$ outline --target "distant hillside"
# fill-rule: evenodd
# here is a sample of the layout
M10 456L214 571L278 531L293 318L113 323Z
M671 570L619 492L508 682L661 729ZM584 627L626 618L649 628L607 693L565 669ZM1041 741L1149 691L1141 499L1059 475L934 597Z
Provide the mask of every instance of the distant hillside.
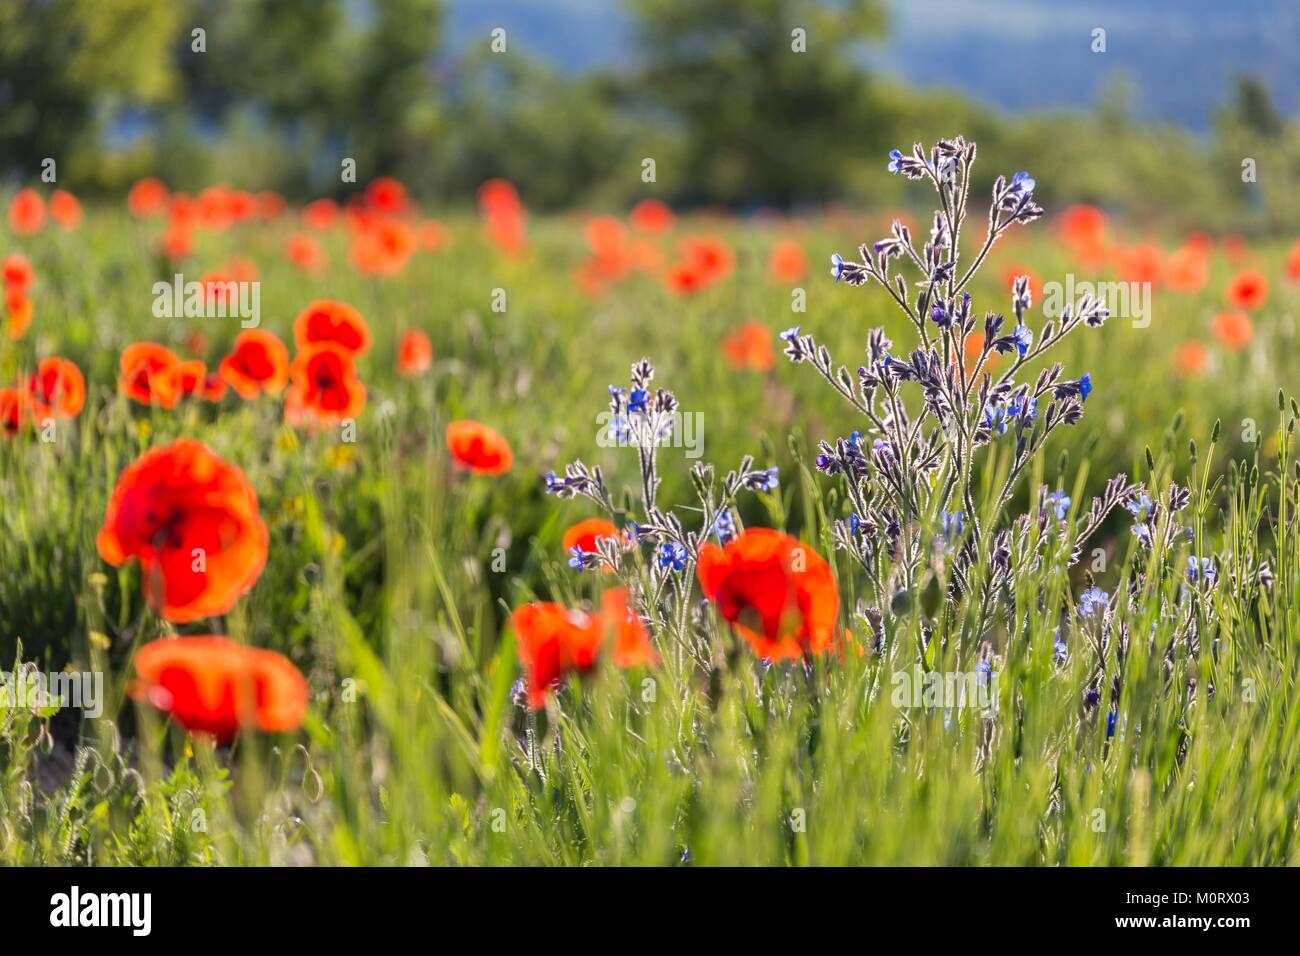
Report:
M1140 116L1176 122L1197 130L1206 130L1235 73L1249 71L1264 79L1282 112L1294 116L1300 108L1300 4L1294 0L889 0L892 17L888 36L863 54L871 68L915 85L955 87L987 103L1010 110L1091 106L1108 80L1121 75L1133 85L1133 107ZM634 60L631 26L619 0L447 0L452 48L483 41L492 27L505 26L513 43L571 72L626 65ZM1090 48L1092 29L1107 30L1107 53L1094 55Z

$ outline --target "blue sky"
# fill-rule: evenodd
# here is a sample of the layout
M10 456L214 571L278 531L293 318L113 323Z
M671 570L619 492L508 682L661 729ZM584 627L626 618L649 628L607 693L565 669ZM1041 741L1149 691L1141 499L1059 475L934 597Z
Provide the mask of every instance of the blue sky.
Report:
M1008 110L1090 106L1111 78L1123 77L1132 85L1134 109L1144 117L1178 122L1200 131L1208 127L1215 108L1225 100L1233 74L1250 70L1265 79L1282 111L1293 116L1300 107L1300 3L1295 0L887 0L891 17L889 34L864 52L864 62L877 71L919 86L957 88L988 104ZM620 0L448 0L451 48L486 41L491 27L504 25L512 43L571 72L601 66L617 68L635 62L630 25ZM1089 47L1093 28L1106 29L1107 53L1095 55Z

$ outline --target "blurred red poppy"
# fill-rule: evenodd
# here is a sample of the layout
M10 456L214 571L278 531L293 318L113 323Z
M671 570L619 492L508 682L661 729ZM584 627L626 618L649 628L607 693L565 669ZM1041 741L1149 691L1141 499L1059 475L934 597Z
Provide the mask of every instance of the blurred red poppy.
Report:
M1227 349L1237 351L1247 347L1253 336L1253 326L1247 313L1240 311L1228 311L1216 315L1212 321L1211 330L1217 340Z
M304 719L308 702L308 687L300 671L284 656L272 651L246 647L226 637L205 635L156 640L139 648L133 662L140 680L131 686L132 695L167 713L188 731L213 736L220 742L228 742L240 729L255 728L264 732L285 732L297 729Z
M252 328L243 330L236 338L232 351L220 363L219 370L221 377L242 399L251 400L263 393L279 394L287 383L289 370L289 357L287 348L274 334L259 328Z
M1252 310L1260 308L1268 298L1269 287L1267 279L1261 272L1254 270L1246 270L1239 273L1230 280L1226 290L1226 300L1233 308Z
M330 341L302 347L291 366L292 382L285 401L285 416L291 425L312 424L331 425L346 419L353 419L364 409L367 391L356 375L352 353Z
M398 370L402 376L415 376L427 370L432 366L433 353L432 344L428 336L421 330L413 329L406 332L399 343Z
M509 471L513 462L513 453L506 439L493 429L474 420L457 420L448 424L446 436L447 446L456 468L484 475L498 475Z
M43 227L45 216L45 203L35 190L28 188L20 191L13 196L9 211L9 222L11 230L18 235L37 233Z
M310 304L298 314L294 323L294 336L297 347L301 349L320 344L332 344L356 356L363 355L369 348L371 339L367 323L356 309L343 302L331 300L318 300Z
M156 343L144 342L128 346L122 351L119 361L121 376L119 380L119 391L132 400L142 404L156 404L168 409L174 406L179 395L176 368L180 359L169 349Z
M17 254L11 254L5 258L0 268L7 291L14 291L24 294L30 289L34 276L34 271L29 260L24 256Z
M226 613L254 584L267 560L268 532L259 515L256 495L242 470L224 461L200 442L183 437L169 445L150 449L122 472L113 491L96 542L102 559L118 567L134 556L140 561L144 594L149 604L169 621L183 623Z
M73 419L83 408L86 395L86 389L84 377L78 367L71 361L58 357L48 357L39 363L38 369L29 382L29 392L40 417L50 415L56 418Z
M127 203L130 213L137 218L148 218L164 214L170 199L168 190L163 182L155 178L146 178L136 182L128 192Z
M839 608L837 590L827 562L808 546L791 537L771 529L748 529L722 548L709 542L700 549L698 575L704 596L717 605L718 611L751 645L760 659L779 660L824 652L832 647Z
M55 189L51 195L49 202L49 211L52 219L61 227L65 229L73 229L80 225L82 218L82 210L79 201L70 193L61 189Z
M731 367L737 370L767 371L773 368L775 363L775 353L772 346L772 333L759 322L746 322L728 334L722 341L721 349Z
M648 234L658 234L671 229L674 221L674 215L668 206L661 202L651 199L647 199L639 202L634 206L629 216L632 226L639 231Z
M7 332L10 339L16 341L21 339L31 324L34 312L32 302L20 291L15 288L8 288L5 294L5 302L7 318Z
M790 284L796 283L804 279L808 272L808 260L802 246L793 240L783 240L775 245L771 253L768 264L769 275L776 282Z

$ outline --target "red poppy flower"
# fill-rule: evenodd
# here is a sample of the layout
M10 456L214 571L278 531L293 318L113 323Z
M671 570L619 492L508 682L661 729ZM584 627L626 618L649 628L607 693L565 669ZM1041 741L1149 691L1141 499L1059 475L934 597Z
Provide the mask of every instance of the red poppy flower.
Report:
M709 236L699 236L686 239L683 243L682 248L686 261L692 265L704 283L708 284L724 280L731 272L734 265L734 257L728 246L718 238Z
M160 248L164 255L173 260L183 258L189 255L192 250L193 241L192 236L192 229L189 225L181 223L174 223L168 227L161 240Z
M30 234L38 232L43 225L45 216L45 203L36 191L29 188L20 191L13 197L9 211L9 222L11 230L18 234Z
M202 395L207 375L206 364L201 360L194 359L177 362L174 372L177 388L180 395L186 397L197 395Z
M493 429L474 420L457 420L448 424L446 436L447 446L457 468L484 475L498 475L509 471L513 462L513 453L506 439Z
M11 438L17 435L28 421L29 415L29 406L26 394L16 388L0 388L0 434L7 438Z
M41 361L29 384L29 392L41 418L51 415L57 418L73 419L83 409L86 393L85 380L79 368L71 361L57 357L50 357Z
M264 732L285 732L297 729L304 719L308 701L308 687L300 671L283 655L267 650L246 647L224 636L188 636L151 642L138 649L133 663L140 680L131 687L133 696L146 700L172 717L190 732L212 735L220 742L230 741L240 729L255 728Z
M674 217L672 211L664 203L648 198L637 203L632 210L629 217L631 223L636 230L647 234L659 234L672 228Z
M703 275L691 262L680 262L670 267L664 277L665 284L671 292L679 296L689 296L702 290L708 284Z
M569 673L587 673L596 666L599 652L612 632L614 638L611 659L616 666L625 668L657 664L658 658L645 623L630 609L627 590L615 587L604 593L600 613L592 615L544 601L525 605L512 612L511 623L517 639L517 650L524 667L529 705L535 709L543 707L548 693L559 685Z
M1233 308L1250 310L1259 309L1267 300L1269 289L1267 278L1260 272L1253 270L1247 270L1239 273L1230 281L1226 290L1226 299Z
M768 264L769 274L773 280L780 283L793 284L805 278L808 272L808 260L802 246L793 240L784 240L776 244L771 253Z
M484 228L489 239L507 255L518 255L525 247L525 226L527 214L513 185L505 180L496 179L485 182L480 188L478 194L480 209L484 219Z
M364 273L385 276L395 276L402 271L417 248L417 237L412 227L403 221L392 219L382 219L371 224L357 235L350 250L353 263Z
M731 367L739 371L749 370L764 371L772 369L775 363L775 354L771 344L772 335L765 326L756 322L747 322L738 327L726 336L721 343L722 352Z
M1156 245L1149 243L1144 243L1125 249L1116 249L1115 254L1115 264L1123 279L1129 282L1158 284L1162 281L1165 267L1163 251Z
M163 346L149 342L132 344L122 351L119 362L121 374L119 381L119 391L134 401L143 404L157 404L165 408L173 408L179 395L176 371L179 359L172 351Z
M602 595L602 607L603 625L614 633L614 647L611 659L615 665L622 668L657 665L659 658L651 640L649 631L642 619L630 608L628 592L622 588L611 588Z
M414 329L407 331L399 343L398 370L404 376L415 376L431 368L433 356L432 342L422 330Z
M584 227L584 238L589 249L596 257L604 257L618 255L624 251L627 241L627 234L621 223L612 216L598 216L588 221Z
M294 426L310 421L321 424L331 424L356 417L363 410L366 400L366 389L356 376L352 354L333 343L327 342L306 347L296 356L291 369L292 383L285 401L285 418Z
M610 521L600 518L587 518L569 527L564 534L562 541L563 550L567 553L576 546L585 553L594 553L598 551L597 538L618 538L619 534L617 527Z
M1097 207L1086 205L1076 205L1068 208L1062 214L1059 222L1063 238L1067 243L1080 247L1096 246L1104 241L1106 228L1106 217Z
M170 198L167 187L162 181L155 178L146 178L136 182L131 188L127 197L128 208L131 214L137 218L148 218L162 214L167 208Z
M1291 248L1288 254L1285 267L1285 273L1287 278L1293 282L1300 282L1300 239Z
M762 659L776 660L820 653L832 647L839 607L837 590L827 562L812 549L793 538L771 529L748 529L722 548L709 542L699 552L698 575L704 595L716 604L720 615L737 629Z
M51 195L49 202L49 211L52 219L61 227L65 229L75 229L82 221L82 211L80 203L72 194L64 190L56 189Z
M306 272L313 273L321 272L328 267L328 256L321 245L311 236L302 232L289 237L285 244L285 254L293 264Z
M1165 282L1172 291L1188 294L1198 292L1205 286L1208 278L1208 266L1206 254L1196 246L1186 245L1171 254L1166 261Z
M1189 341L1180 345L1174 352L1172 358L1172 363L1177 374L1184 377L1198 377L1204 373L1208 357L1208 351L1204 345L1196 341Z
M21 292L14 288L6 289L5 300L8 323L7 328L9 339L16 341L22 338L31 323L33 315L33 306L30 300Z
M1221 312L1213 318L1211 329L1214 335L1225 348L1235 351L1245 348L1253 337L1253 326L1247 313L1240 311Z
M256 495L242 470L225 462L202 443L183 437L166 446L150 449L122 472L113 491L97 539L98 553L109 563L119 567L133 556L140 560L144 594L149 604L169 621L183 623L226 613L254 584L266 562L269 533L259 515Z
M358 357L368 350L371 340L368 326L361 314L353 307L342 302L331 300L319 300L308 305L295 319L294 328L295 343L299 349L321 344L331 344Z
M34 271L29 260L24 256L16 254L11 254L4 259L0 271L3 275L6 291L15 291L24 295L29 289L34 277Z
M252 400L262 393L277 394L282 391L289 377L289 351L278 338L268 331L257 328L243 330L236 338L232 351L220 362L219 371L221 376L243 399Z
M365 193L365 201L373 209L385 215L393 215L403 213L408 207L407 191L401 182L392 177L384 176L372 181L367 187Z
M598 621L585 613L571 610L554 603L538 602L525 605L515 610L511 617L511 624L517 638L517 650L525 671L529 706L537 710L544 706L547 693L559 684L570 671L583 672L592 669L596 660L596 652L604 636Z
M337 205L334 201L327 199L317 199L303 208L303 220L308 228L319 231L325 231L332 227L339 211Z

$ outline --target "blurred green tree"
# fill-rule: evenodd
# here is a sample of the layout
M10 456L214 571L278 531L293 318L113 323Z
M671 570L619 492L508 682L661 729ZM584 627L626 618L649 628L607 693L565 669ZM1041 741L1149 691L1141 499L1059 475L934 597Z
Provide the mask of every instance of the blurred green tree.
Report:
M162 104L178 92L177 74L169 53L181 18L181 8L171 0L5 0L0 5L0 151L9 170L25 180L39 176L44 158L55 158L60 178L93 164L93 152L121 106Z
M684 127L685 151L678 194L683 200L789 205L795 201L827 198L838 193L835 170L887 148L889 133L875 121L871 84L856 54L864 42L881 34L886 20L879 0L629 0L644 67L627 87L629 95L665 110Z

